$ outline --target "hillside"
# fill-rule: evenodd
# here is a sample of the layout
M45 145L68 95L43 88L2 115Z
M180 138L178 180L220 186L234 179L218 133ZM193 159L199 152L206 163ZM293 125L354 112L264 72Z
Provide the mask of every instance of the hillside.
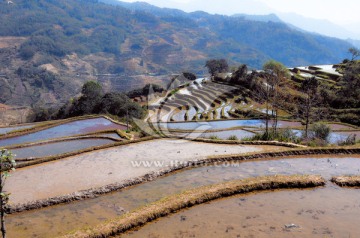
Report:
M94 0L38 0L34 1L16 0L11 5L4 1L0 2L0 86L0 103L11 105L32 105L43 106L63 103L66 99L77 95L82 84L88 80L99 80L106 91L115 90L125 91L142 86L146 83L155 83L162 84L170 78L166 75L187 70L201 74L205 72L204 63L208 58L227 58L231 64L245 63L252 67L260 67L266 60L273 58L289 66L335 63L346 57L346 51L351 45L345 41L296 31L281 23L254 21L239 17L229 17L198 12L188 14L179 10L158 8L147 4L127 4L118 2L123 6L113 6Z

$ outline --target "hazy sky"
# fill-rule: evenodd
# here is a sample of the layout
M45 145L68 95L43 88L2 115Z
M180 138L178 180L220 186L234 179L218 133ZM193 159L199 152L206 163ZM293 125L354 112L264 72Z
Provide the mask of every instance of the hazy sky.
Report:
M320 19L326 19L332 22L340 25L344 25L356 23L360 23L360 0L140 0L157 6L182 9L182 10L187 11L203 10L211 13L228 14L240 13L257 14L262 14L282 12L293 12L308 17ZM128 2L134 2L137 0L122 0Z

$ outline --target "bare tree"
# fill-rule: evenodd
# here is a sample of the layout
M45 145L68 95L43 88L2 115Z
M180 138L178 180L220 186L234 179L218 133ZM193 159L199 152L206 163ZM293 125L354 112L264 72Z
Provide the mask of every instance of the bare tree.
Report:
M266 109L265 116L265 132L264 136L266 141L269 137L269 126L270 116L269 114L273 92L273 88L269 82L271 81L271 75L267 74L261 74L259 78L257 80L257 91L256 89L259 99L261 99L265 104L265 111Z
M352 48L349 48L348 52L352 55L352 57L351 61L355 60L356 58L360 56L360 50L354 47L350 47Z
M308 134L309 126L313 117L313 110L315 106L319 103L319 99L318 88L319 84L318 80L314 77L312 77L303 81L303 82L301 86L301 91L305 94L304 103L300 102L299 104L299 108L301 111L302 117L304 118L305 122L305 138L308 138Z
M215 76L216 74L221 73L227 72L229 69L229 67L227 61L224 59L211 59L206 61L205 67L207 67L209 72L212 75L210 76Z
M263 68L265 72L266 76L266 83L269 88L270 86L271 97L272 113L272 117L274 121L273 124L273 132L277 134L278 120L279 111L281 104L281 98L280 89L281 85L286 79L290 77L289 71L288 70L284 65L279 62L272 60L270 60L263 65Z

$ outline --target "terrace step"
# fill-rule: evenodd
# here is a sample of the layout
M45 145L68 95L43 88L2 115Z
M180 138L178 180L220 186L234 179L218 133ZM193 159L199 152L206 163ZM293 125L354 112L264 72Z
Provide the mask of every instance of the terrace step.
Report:
M183 97L184 96L179 97L179 99L183 99L182 100L187 102L187 105L192 106L196 106L198 108L203 108L204 110L206 109L206 105L202 102L196 97L192 95L186 95L186 98L185 96ZM178 98L177 96L176 99Z

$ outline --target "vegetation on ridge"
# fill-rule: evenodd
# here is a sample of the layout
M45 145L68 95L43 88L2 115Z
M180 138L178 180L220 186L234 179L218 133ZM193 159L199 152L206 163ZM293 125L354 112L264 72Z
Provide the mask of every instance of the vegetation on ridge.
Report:
M293 65L336 62L345 57L346 51L351 45L343 41L335 39L296 31L281 23L249 21L243 18L212 15L204 13L189 13L153 7L149 10L128 6L111 6L95 0L39 0L35 1L15 0L13 5L4 1L0 2L0 40L1 46L0 53L0 85L1 103L17 105L47 106L66 102L63 97L69 98L76 96L85 82L96 79L104 85L105 90L126 91L141 87L148 83L162 83L162 78L152 78L147 76L172 73L187 70L197 73L202 73L205 60L209 58L227 58L231 64L243 62L252 67L260 67L266 60L273 58L287 65ZM141 75L141 77L131 77L134 75Z

